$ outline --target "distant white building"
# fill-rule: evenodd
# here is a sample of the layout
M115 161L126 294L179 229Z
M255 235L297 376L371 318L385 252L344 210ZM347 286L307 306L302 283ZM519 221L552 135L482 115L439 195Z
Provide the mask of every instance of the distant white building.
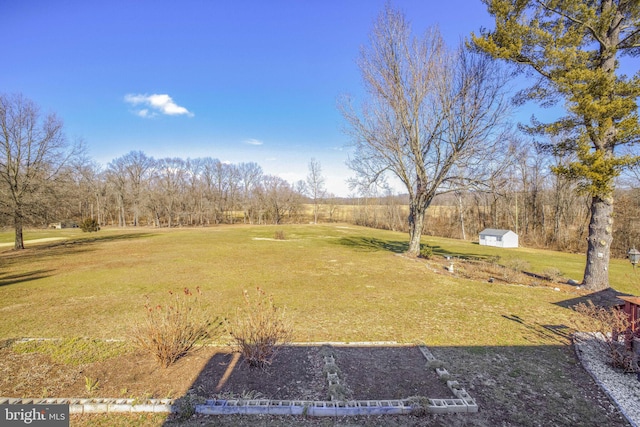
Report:
M510 230L492 229L488 228L479 233L479 244L482 245L499 247L506 248L518 248L518 235Z

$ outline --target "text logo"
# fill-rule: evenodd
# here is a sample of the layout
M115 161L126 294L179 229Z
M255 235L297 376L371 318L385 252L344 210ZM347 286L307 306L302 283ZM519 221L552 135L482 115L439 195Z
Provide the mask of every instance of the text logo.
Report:
M0 427L11 426L60 427L69 427L69 405L32 405L0 405Z

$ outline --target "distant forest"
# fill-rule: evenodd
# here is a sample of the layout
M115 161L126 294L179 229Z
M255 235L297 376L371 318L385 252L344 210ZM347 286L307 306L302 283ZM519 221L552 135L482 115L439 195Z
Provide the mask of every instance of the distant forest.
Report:
M213 158L182 159L178 158L155 159L139 151L133 151L112 161L104 168L87 159L71 162L45 192L40 193L38 202L25 218L25 226L48 227L61 223L78 223L88 218L96 219L102 226L149 227L209 226L219 224L273 224L314 222L316 213L318 222L342 222L406 232L408 209L406 196L393 194L388 190L374 189L360 190L350 198L339 198L326 193L320 179L290 183L279 177L265 174L257 163L228 164ZM426 234L476 241L479 231L487 227L510 229L517 232L523 245L575 252L584 252L590 215L588 197L579 195L575 184L548 172L552 163L558 160L530 149L523 149L508 172L482 191L451 192L437 196L428 210L424 228ZM616 195L613 252L616 257L624 257L629 248L640 243L640 189L620 185ZM2 216L2 225L10 228L12 224L10 216Z

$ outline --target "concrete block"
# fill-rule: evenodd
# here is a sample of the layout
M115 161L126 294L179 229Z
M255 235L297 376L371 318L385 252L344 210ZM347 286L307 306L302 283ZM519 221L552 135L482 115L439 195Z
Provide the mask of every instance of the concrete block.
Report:
M445 403L446 403L448 408L448 412L453 413L467 412L467 406L463 399L445 399Z
M405 409L404 402L397 400L388 400L386 401L379 401L377 406L372 408L368 411L368 415L396 415L405 413L410 412L411 407Z
M219 413L226 414L238 414L244 410L245 406L243 401L238 399L230 399L232 400L220 401L216 402L216 405L212 408L215 408Z
M215 401L211 401L211 403L206 405L196 405L196 413L199 413L209 415L232 414L237 414L244 413L246 406L243 401L237 400L219 400Z
M222 412L218 412L219 407L214 407L213 405L205 404L195 405L195 411L197 414L212 415L220 415L221 413Z
M429 404L426 408L428 412L438 414L447 413L449 412L448 407L444 400L440 399L429 399Z
M172 404L160 403L158 404L154 404L153 407L153 412L156 413L170 413L174 412L174 407Z
M154 405L149 403L142 403L140 404L136 404L131 406L131 412L154 412Z
M74 404L70 404L69 407L69 413L72 414L83 414L84 410L84 405Z
M471 398L467 399L463 399L465 403L467 406L467 412L472 413L478 412L478 406L475 400Z
M291 401L291 405L290 409L292 415L302 415L307 413L308 403L304 401Z
M308 408L308 415L313 416L337 416L337 408L334 402L314 402L314 404Z
M428 346L423 345L419 345L418 348L424 356L426 359L435 358L427 347Z
M291 407L288 403L290 402L286 402L287 404L284 404L285 402L279 401L271 401L269 406L268 407L268 414L279 415L287 415L291 414Z
M120 413L131 412L131 405L128 401L127 399L116 399L109 403L108 404L108 412L118 412Z
M435 369L438 376L442 378L443 377L447 377L450 375L446 368L437 368Z
M100 400L97 400L92 403L90 403L84 404L84 413L104 413L108 412L108 403L105 403Z
M267 414L270 402L269 400L248 400L243 413L248 414Z
M451 390L457 389L461 388L461 387L458 381L453 380L449 380L445 383L447 383L447 387Z
M455 396L459 399L471 399L471 396L467 393L465 389L459 389L453 391Z

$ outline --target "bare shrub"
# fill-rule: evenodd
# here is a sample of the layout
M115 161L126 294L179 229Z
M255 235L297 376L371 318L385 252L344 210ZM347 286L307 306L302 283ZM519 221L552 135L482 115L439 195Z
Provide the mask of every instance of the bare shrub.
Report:
M211 317L203 308L198 298L187 287L181 292L168 291L171 296L165 304L151 304L149 297L144 305L146 313L144 320L135 324L131 332L131 340L136 347L153 355L160 366L166 368L191 351L197 343L209 338L220 325L215 318ZM196 287L196 294L201 295L200 289Z
M550 281L555 282L559 280L563 275L561 271L558 268L554 267L550 267L543 270L542 275L545 278Z
M243 291L244 305L237 309L235 320L227 322L228 330L233 339L236 350L241 353L245 362L251 366L264 367L271 364L280 347L289 343L292 337L292 327L285 317L285 311L275 306L272 297L258 287L254 298L250 297L248 291Z
M594 305L590 300L588 304L580 303L574 307L575 311L582 315L574 320L575 328L579 331L584 332L595 333L601 346L602 351L607 355L613 367L621 368L629 372L635 372L636 368L631 353L626 351L624 344L620 339L632 325L628 315L624 311L614 308L606 308Z
M276 230L278 231L275 231L274 238L277 240L286 240L285 234L284 231L280 230Z
M518 258L508 259L504 264L503 275L504 280L508 282L513 282L518 280L522 274L523 271L530 269L530 264L525 260Z
M507 268L517 272L522 272L530 269L531 267L528 261L518 258L515 258L505 261L504 266Z

